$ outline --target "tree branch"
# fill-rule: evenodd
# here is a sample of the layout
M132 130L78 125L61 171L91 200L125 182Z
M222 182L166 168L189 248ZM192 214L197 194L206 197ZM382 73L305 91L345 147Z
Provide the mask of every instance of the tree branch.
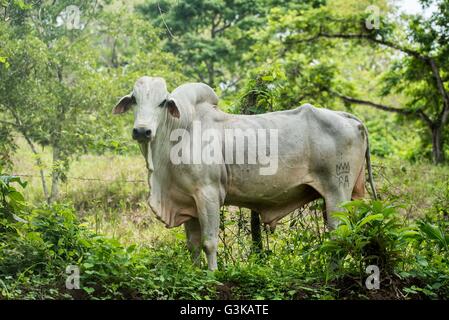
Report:
M221 27L215 30L215 34L222 32L231 26L232 26L233 22L232 21L225 24Z
M26 127L22 124L22 122L17 114L12 107L5 105L4 105L11 113L16 122L17 123L13 123L7 122L9 125L12 125L17 128L17 131L21 133L24 138L29 146L31 150L36 157L36 163L39 168L39 172L41 177L41 181L43 189L44 196L47 200L48 198L48 189L46 184L44 170L43 172L42 166L42 162L36 149L31 139L28 135L26 131ZM4 122L6 121L1 121Z
M160 15L164 25L169 34L173 39L174 37L164 18L164 16L161 8L160 7L159 1L157 4L159 12Z
M444 87L444 84L435 61L433 59L429 59L429 64L432 70L437 86L438 90L440 93L442 97L443 101L443 108L439 116L440 121L444 124L445 124L449 116L449 96Z
M354 39L362 39L386 46L402 52L412 56L422 61L427 62L431 58L416 51L408 48L403 47L396 43L386 40L379 39L375 38L368 34L362 34L364 33L356 34L347 34L337 33L333 34L322 32L321 31L313 38L320 38L318 37L329 38Z
M0 123L2 123L6 125L12 126L14 126L12 127L17 126L17 124L10 122L2 120L0 120Z
M377 103L365 100L363 100L343 95L339 93L331 91L331 93L337 96L347 103L357 104L370 106L384 111L396 113L401 114L405 116L417 117L423 120L428 126L433 126L433 121L421 110L414 111L412 110L406 110L398 108L392 107Z
M242 15L232 20L228 21L228 22L223 24L223 26L215 30L215 34L217 34L224 31L230 27L245 19L246 17L246 15L242 14Z
M320 27L320 31L314 36L304 41L313 41L321 37L326 38L355 39L362 39L376 43L402 52L418 59L429 65L436 82L437 88L443 100L443 107L438 117L438 122L444 125L449 120L449 95L444 86L444 82L439 71L439 69L432 57L423 54L409 48L406 48L394 42L375 38L368 34L364 34L362 33L358 34L330 33L322 32ZM407 114L405 110L393 108L376 104L364 102L366 103L358 103L368 105L387 111ZM417 111L411 111L408 115L414 114L417 115L430 125L434 125L434 122L421 110Z

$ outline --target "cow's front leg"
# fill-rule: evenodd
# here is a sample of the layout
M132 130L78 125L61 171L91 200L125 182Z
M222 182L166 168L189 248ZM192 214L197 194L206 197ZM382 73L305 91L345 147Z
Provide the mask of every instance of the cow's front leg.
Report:
M217 196L210 191L204 190L201 194L197 196L196 202L197 206L199 222L201 227L201 235L203 248L206 254L209 270L213 270L217 269L217 253L219 229L220 213L219 215L220 204Z
M199 221L197 218L192 218L184 224L185 228L187 241L187 245L192 257L192 259L195 265L200 266L201 264L201 229Z

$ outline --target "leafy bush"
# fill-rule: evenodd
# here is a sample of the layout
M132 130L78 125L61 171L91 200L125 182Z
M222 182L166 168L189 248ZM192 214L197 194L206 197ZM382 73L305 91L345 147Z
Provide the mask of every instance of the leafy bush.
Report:
M416 231L409 227L405 227L403 222L399 218L395 207L378 201L367 202L369 201L355 200L342 205L345 211L339 212L333 214L340 222L338 228L330 233L330 237L325 241L321 248L322 252L328 255L341 271L346 272L354 270L359 272L360 275L365 274L365 268L369 265L375 265L385 272L391 274L394 270L398 263L404 259L403 253L409 244L408 239L416 235Z
M21 192L19 192L13 184L19 184L22 188L26 187L27 182L24 182L18 177L6 175L1 175L1 166L0 168L0 219L9 219L20 220L16 213L21 213L25 207L24 201L25 200Z
M211 274L196 268L191 264L184 244L177 243L173 246L166 245L153 249L148 247L124 246L117 241L94 233L77 220L73 206L60 204L46 205L36 208L26 206L20 193L10 184L16 182L25 186L19 179L9 176L2 176L1 200L3 200L0 209L2 216L1 224L2 228L0 248L0 298L22 298L29 299L64 298L140 298L161 299L182 298L195 299L213 297L215 287L217 282ZM70 265L79 266L81 290L69 290L64 286L67 277L66 268ZM4 218L5 213L14 217L16 213L27 211L27 223Z
M95 234L77 221L72 207L56 205L50 208L40 208L32 211L29 225L22 225L20 234L14 237L10 237L0 247L0 277L3 288L0 293L5 298L99 298L103 299L138 298L161 299L186 298L193 299L213 297L213 288L217 283L211 275L204 271L193 267L183 243L178 243L174 246L164 246L154 249L146 247L124 246L116 240ZM67 276L65 270L70 264L80 267L81 290L68 290L64 287Z
M409 287L405 288L406 292L414 294L421 293L430 298L449 297L449 225L446 221L438 220L434 224L428 216L426 219L420 219L417 223L419 230L419 236L415 248L413 265L410 271L402 272L402 275L406 277L413 277L418 280L417 283Z

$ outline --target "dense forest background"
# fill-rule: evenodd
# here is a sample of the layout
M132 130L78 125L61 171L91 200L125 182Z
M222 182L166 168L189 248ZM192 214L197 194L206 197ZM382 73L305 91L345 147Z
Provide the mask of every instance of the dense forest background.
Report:
M128 1L54 0L0 0L0 267L0 298L40 299L45 298L185 298L329 299L342 298L447 298L449 294L449 129L449 0L392 1L320 0L289 1L277 0L142 0ZM228 112L250 114L295 108L307 102L323 108L349 111L364 121L369 131L375 178L382 200L347 203L341 226L331 236L325 231L320 211L322 200L292 214L274 235L263 229L263 251L253 249L247 209L223 207L219 264L221 270L213 274L190 265L182 229L167 230L154 219L145 201L148 195L144 160L136 144L131 140L132 114L116 118L110 112L120 97L129 93L136 79L144 75L165 77L170 91L185 82L207 82L220 96L219 108ZM380 265L382 282L379 290L367 290L365 266ZM71 290L66 286L67 266L81 267L80 289ZM403 9L412 4L422 7L418 13L406 14Z

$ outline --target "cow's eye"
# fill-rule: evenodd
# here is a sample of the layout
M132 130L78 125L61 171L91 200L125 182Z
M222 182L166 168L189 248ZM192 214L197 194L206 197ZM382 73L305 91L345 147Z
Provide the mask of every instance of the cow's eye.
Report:
M159 105L160 108L161 106L161 108L165 106L166 100L165 98Z

